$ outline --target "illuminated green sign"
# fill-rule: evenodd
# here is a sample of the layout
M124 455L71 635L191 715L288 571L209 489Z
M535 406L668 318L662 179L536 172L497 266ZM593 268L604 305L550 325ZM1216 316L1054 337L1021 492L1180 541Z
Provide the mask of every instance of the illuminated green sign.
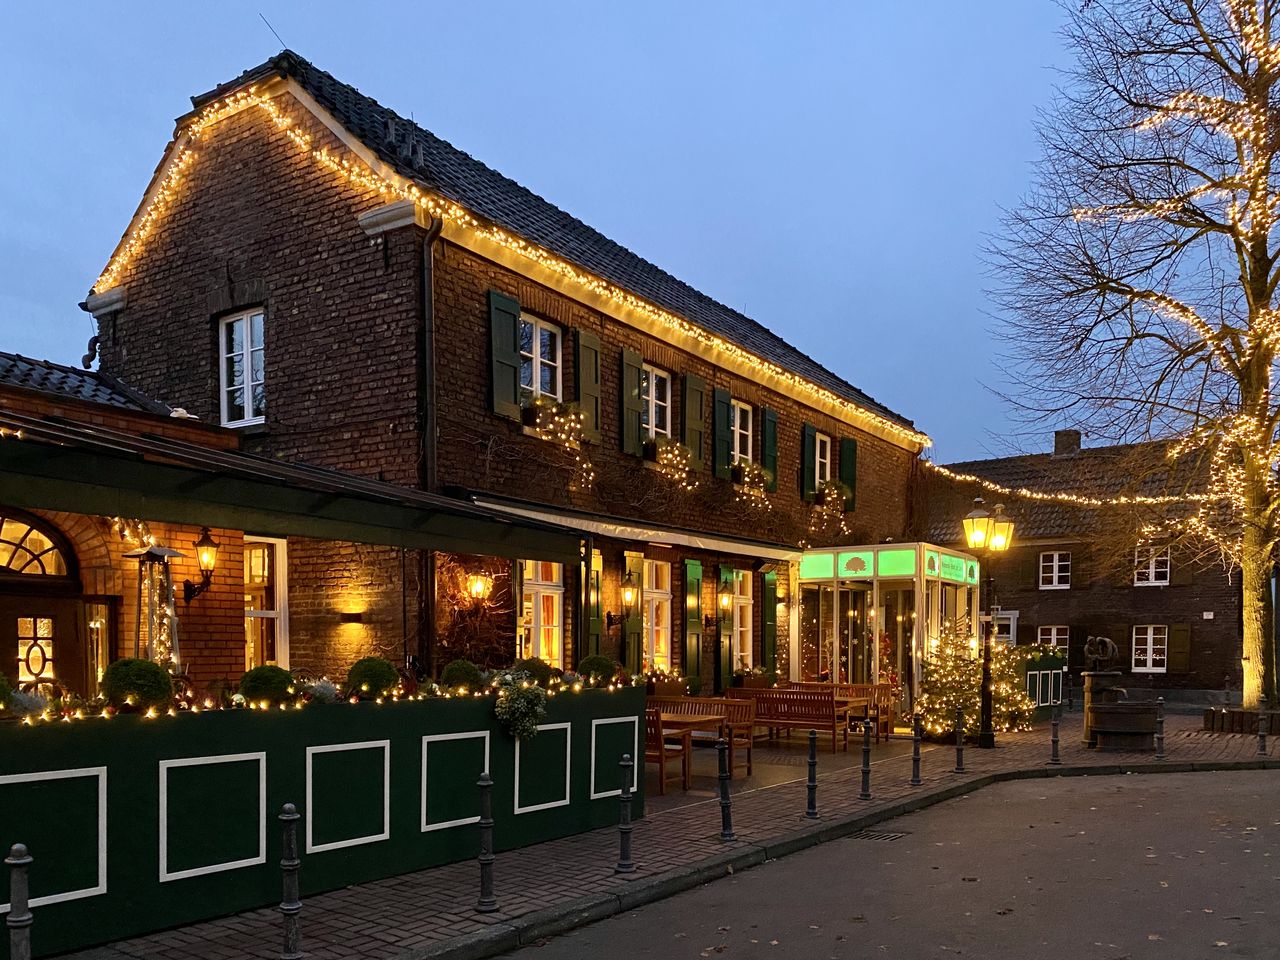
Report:
M833 579L835 575L835 557L833 553L805 553L800 560L799 574L800 579Z
M913 547L905 549L892 549L880 550L877 554L877 574L882 577L895 577L914 576L916 568L916 551Z
M944 579L964 583L966 578L966 563L963 557L944 554L941 557L941 577Z
M847 551L837 554L837 569L841 577L871 578L873 569L873 553L869 551Z

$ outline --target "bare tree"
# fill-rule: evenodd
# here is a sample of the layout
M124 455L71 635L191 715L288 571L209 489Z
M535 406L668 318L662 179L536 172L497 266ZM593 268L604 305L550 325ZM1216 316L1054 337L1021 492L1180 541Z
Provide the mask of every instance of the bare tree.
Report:
M1077 59L1039 125L1043 155L1032 192L1006 221L1005 234L993 247L1018 399L1028 417L1087 426L1094 435L1117 441L1170 438L1172 457L1202 456L1207 486L1170 524L1217 547L1225 561L1239 567L1242 581L1244 703L1277 697L1270 580L1276 544L1280 490L1276 478L1280 416L1271 384L1280 338L1276 296L1280 259L1275 232L1280 195L1275 162L1280 143L1280 0L1079 0L1067 13L1065 36Z

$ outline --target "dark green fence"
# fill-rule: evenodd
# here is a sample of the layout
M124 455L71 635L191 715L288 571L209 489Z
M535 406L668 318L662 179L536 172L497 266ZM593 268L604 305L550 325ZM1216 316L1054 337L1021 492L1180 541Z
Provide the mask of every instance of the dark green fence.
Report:
M226 711L148 720L133 716L25 726L0 722L0 844L26 843L35 859L30 874L35 954L45 955L279 902L280 831L275 817L286 801L298 805L303 895L468 858L477 854L478 777L487 767L494 780L495 843L499 851L609 825L618 819L619 759L627 752L643 767L643 688L556 695L538 737L519 743L496 726L490 698L368 704L311 705L300 711ZM8 911L8 873L0 870L0 916Z
M1064 685L1067 681L1065 657L1059 655L1039 654L1027 658L1023 664L1024 688L1026 693L1036 704L1035 719L1040 720L1048 719L1052 705L1065 701L1066 695Z

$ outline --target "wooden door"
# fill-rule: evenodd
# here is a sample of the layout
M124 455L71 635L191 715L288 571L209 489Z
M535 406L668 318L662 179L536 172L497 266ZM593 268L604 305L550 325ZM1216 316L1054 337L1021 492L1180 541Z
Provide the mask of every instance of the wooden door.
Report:
M83 602L77 598L0 595L0 670L21 688L49 683L56 683L82 696L91 696L94 692L90 683L86 645Z

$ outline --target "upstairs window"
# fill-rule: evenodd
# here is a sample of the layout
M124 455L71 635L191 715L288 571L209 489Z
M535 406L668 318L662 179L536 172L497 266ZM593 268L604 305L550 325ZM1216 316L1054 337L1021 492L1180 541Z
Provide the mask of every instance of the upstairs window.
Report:
M671 436L671 377L668 373L646 364L641 367L640 391L641 395L641 422L645 437Z
M557 400L562 398L562 334L558 327L540 318L522 313L520 317L520 381L522 389L536 396L542 396Z
M1139 546L1135 553L1135 569L1134 586L1162 586L1169 585L1171 568L1170 551L1168 547L1161 549L1146 548Z
M1040 553L1039 586L1040 590L1069 589L1071 581L1071 553L1066 551L1049 551Z
M814 474L815 482L815 488L820 491L823 483L831 479L831 458L832 446L831 437L822 433L816 433L814 446L815 454Z
M258 309L221 319L220 325L220 408L222 425L239 426L261 423L265 420L264 313Z
M734 399L731 404L732 416L731 424L732 458L733 462L752 460L752 421L753 409L750 405Z

